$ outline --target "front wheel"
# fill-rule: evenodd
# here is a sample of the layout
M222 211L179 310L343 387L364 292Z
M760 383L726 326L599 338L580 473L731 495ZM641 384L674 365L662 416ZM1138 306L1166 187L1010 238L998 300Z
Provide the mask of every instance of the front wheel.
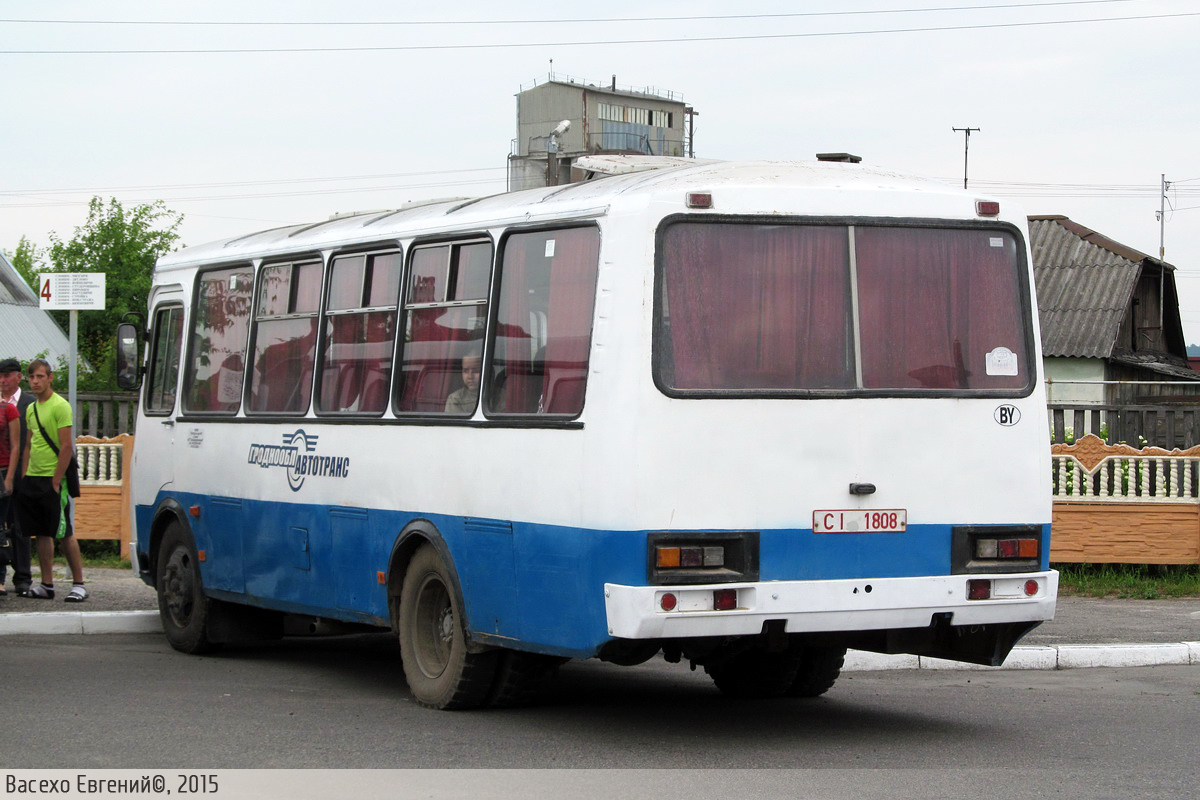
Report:
M409 688L417 702L428 707L450 710L477 707L485 701L493 684L497 666L497 654L493 651L471 654L467 649L462 615L449 571L432 546L424 545L415 554L406 571L400 598L398 629L403 667Z
M208 638L207 628L212 602L204 595L195 547L191 535L177 522L173 522L167 530L159 547L156 576L156 587L160 616L166 637L174 649L191 654L209 652L218 646Z

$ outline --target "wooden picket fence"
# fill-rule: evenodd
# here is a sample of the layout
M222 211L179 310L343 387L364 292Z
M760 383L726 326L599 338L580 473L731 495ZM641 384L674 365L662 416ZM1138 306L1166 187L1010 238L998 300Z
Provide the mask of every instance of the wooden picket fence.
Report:
M132 539L132 529L130 489L130 467L133 449L134 435L122 434L111 438L100 438L93 436L81 436L76 438L76 453L80 467L81 496L76 501L74 527L78 539L106 539L119 541L121 558L129 558Z
M1170 450L1155 447L1135 448L1123 444L1108 445L1099 437L1089 434L1071 444L1052 444L1052 487L1054 498L1051 561L1076 563L1200 564L1200 446Z

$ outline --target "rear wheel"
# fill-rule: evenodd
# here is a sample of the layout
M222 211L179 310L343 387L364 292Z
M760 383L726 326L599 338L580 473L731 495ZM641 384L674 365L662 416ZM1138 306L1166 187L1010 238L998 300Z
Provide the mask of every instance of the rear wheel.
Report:
M463 619L449 571L433 548L426 544L418 549L408 567L401 592L398 624L403 666L409 688L417 702L424 706L441 709L460 709L480 706L489 694L497 670L497 652L468 653L463 624Z
M832 687L839 676L847 649L843 647L808 647L803 649L799 668L793 681L785 694L792 697L816 697L826 692Z
M493 683L484 704L491 707L513 707L527 705L535 699L552 676L567 659L526 652L504 650L499 652L496 673Z
M207 630L211 601L204 595L195 546L191 535L177 522L173 522L166 531L159 547L156 577L156 586L160 616L166 637L174 649L191 654L199 654L216 649L217 645L209 639Z
M801 664L801 655L792 648L777 652L768 652L756 648L743 651L716 663L705 666L705 670L722 693L733 697L746 698L762 698L779 697L788 692L794 681Z

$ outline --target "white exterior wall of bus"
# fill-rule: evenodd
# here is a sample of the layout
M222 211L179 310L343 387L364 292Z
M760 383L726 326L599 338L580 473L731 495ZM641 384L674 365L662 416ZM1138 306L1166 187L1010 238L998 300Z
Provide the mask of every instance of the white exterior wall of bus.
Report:
M683 399L717 399L752 398L769 399L874 397L915 397L1028 398L1039 384L1038 375L1041 366L1040 349L1034 346L1038 340L1033 321L1036 317L1036 301L1031 290L1031 278L1025 230L1013 223L991 218L936 218L786 215L750 215L677 213L666 216L659 221L655 231L654 291L653 304L654 313L651 352L654 384L665 396ZM955 229L968 230L1004 230L1011 234L1017 245L1017 291L1027 305L1023 309L1022 332L1029 359L1027 384L1022 388L984 391L967 389L841 389L751 390L688 390L663 385L661 378L663 333L660 324L663 317L662 241L669 226L683 222L707 224L808 225Z

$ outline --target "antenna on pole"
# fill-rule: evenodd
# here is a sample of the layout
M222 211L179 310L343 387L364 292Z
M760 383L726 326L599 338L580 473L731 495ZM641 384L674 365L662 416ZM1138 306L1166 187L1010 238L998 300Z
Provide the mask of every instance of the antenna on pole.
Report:
M963 128L952 128L953 132L964 132L964 189L966 189L968 184L968 162L969 140L971 132L978 132L982 129L969 127Z
M1160 174L1160 210L1155 214L1160 224L1160 239L1159 260L1165 260L1165 208L1168 188L1172 185L1165 178L1165 174Z

